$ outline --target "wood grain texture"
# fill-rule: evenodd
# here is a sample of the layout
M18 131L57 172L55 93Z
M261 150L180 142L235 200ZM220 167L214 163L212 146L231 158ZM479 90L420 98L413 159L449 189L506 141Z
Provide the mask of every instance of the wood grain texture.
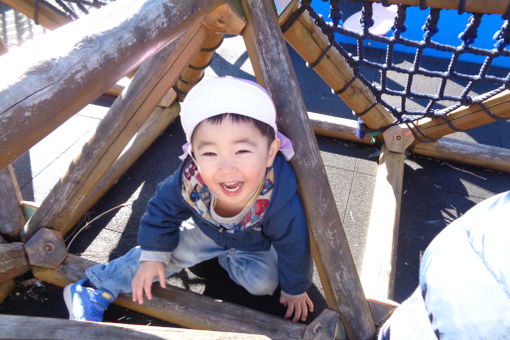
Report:
M297 177L300 194L307 217L315 259L330 308L339 312L346 332L350 339L366 339L375 336L375 328L368 304L364 296L341 221L319 152L317 142L308 122L307 112L273 6L271 0L242 0L243 7L248 23L243 35L258 82L267 88L272 95L278 114L278 126L293 142L296 153L291 162Z
M366 297L380 299L392 299L393 297L396 262L396 254L401 206L405 153L399 153L391 152L383 145L376 176L376 182L373 197L362 269L361 279Z
M54 228L67 226L66 220L69 215L74 215L78 208L114 163L124 148L155 108L193 56L199 49L207 35L207 29L200 24L196 24L182 37L173 42L149 61L143 64L134 77L132 82L125 94L117 98L106 115L98 126L94 135L84 146L80 155L70 164L67 174L58 182L45 199L37 211L24 226L21 237L26 240L38 229L44 226ZM68 231L66 227L62 230L64 234Z
M269 340L269 337L262 335L194 330L178 328L148 326L101 322L87 322L52 318L8 315L0 315L0 334L4 337L11 339L41 339L66 340L75 338L84 339L100 338L103 339L128 339L151 340L165 339L170 340L191 340L195 339L228 340Z
M203 329L226 332L234 332L266 335L273 339L302 338L306 327L300 324L242 307L231 303L219 301L182 289L170 286L163 290L157 283L152 289L153 295L152 301L147 299L143 305L132 302L130 294L121 294L114 302L118 305L192 329ZM58 269L52 270L37 267L32 270L37 278L62 287L84 277L84 270L95 263L70 255Z
M220 0L191 0L187 1L169 0L125 0L112 3L59 29L42 36L18 49L0 57L0 72L3 78L0 89L0 169L6 166L70 117L110 88L121 78L139 65L146 59L159 51L224 1Z
M30 267L24 250L23 243L17 242L10 243L0 244L0 283L14 278L30 270Z
M22 209L20 203L22 199L16 178L12 166L10 165L0 170L0 234L12 240L19 240L19 235L25 221Z

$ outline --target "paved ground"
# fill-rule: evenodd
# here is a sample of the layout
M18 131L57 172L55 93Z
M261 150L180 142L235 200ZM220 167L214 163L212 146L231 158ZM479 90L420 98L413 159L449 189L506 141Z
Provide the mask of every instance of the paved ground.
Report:
M448 224L475 204L492 195L510 189L510 174L441 161L409 154L405 165L401 223L398 248L395 301L402 301L413 291L417 284L420 256L432 238ZM177 121L168 128L150 148L86 216L86 221L113 207L126 203L127 205L112 212L95 222L78 236L69 251L103 264L121 255L135 245L138 222L148 201L153 194L157 183L173 172L180 162L177 158L184 136ZM338 209L346 231L356 266L360 271L372 198L379 148L318 137L321 152ZM108 108L109 101L101 100L85 108L16 161L14 165L24 200L41 202L93 132ZM233 301L280 315L282 311L275 298L263 300L251 298L229 283L223 270L213 261L207 264L179 274L172 280L173 284L215 297ZM26 287L19 285L15 293L0 306L0 313L66 317L60 288L44 284L37 286L32 283ZM299 56L289 49L308 111L351 118L350 110L338 99L313 71L307 69ZM206 76L231 75L253 79L253 72L241 39L234 37L227 37L215 56ZM510 122L498 122L463 133L455 134L454 138L510 148ZM156 320L115 306L104 318L110 321L124 321L145 324L166 324ZM319 312L325 306L321 286L316 274L311 294ZM372 51L374 58L382 58L378 51ZM425 62L433 64L439 61L431 59ZM394 79L402 85L405 79ZM403 57L401 63L409 62ZM421 86L430 86L422 82Z

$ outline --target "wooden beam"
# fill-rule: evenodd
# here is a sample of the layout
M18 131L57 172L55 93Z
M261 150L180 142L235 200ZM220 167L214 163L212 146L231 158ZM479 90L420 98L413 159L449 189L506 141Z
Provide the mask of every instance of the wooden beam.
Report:
M270 338L264 335L194 330L179 328L161 327L137 325L102 322L88 322L42 317L21 316L13 315L0 315L0 332L2 336L11 339L52 339L56 340L77 338L84 339L100 338L107 339L128 339L151 340L159 339L176 340L210 339L213 340L269 340Z
M0 121L0 168L5 167L70 117L114 85L117 81L142 62L159 51L170 41L176 38L225 0L190 0L186 1L172 0L126 0L112 3L68 25L64 29L51 32L18 49L0 57L0 73L3 79L0 89Z
M309 124L305 105L271 0L242 0L243 7L248 23L243 35L258 82L265 86L272 95L278 112L278 126L293 142L296 153L291 163L297 176L299 189L310 229L312 248L315 252L314 257L326 295L329 307L339 312L348 338L353 339L365 339L375 336L375 326L368 304L364 296L341 221L320 155L317 143Z
M355 79L352 84L348 85L354 78L354 74L350 65L346 62L344 57L334 48L330 48L327 52L322 60L313 68L317 73L335 92L345 88L343 92L339 94L340 98L352 109L354 114L359 114L364 113L361 117L368 127L375 130L388 125L394 121L394 117L388 112L384 108L381 103L371 107L377 101L368 88L359 79ZM286 40L307 63L311 64L315 63L318 59L329 46L329 41L327 37L314 22L306 10L284 34Z
M19 234L25 222L25 220L20 203L22 199L21 195L12 165L9 165L0 171L0 234L12 240L19 240Z
M378 167L367 236L361 278L365 294L368 298L383 299L392 299L393 295L396 260L396 252L398 241L398 235L402 193L405 154L392 152L383 145Z
M2 55L8 52L8 49L6 45L2 39L0 39L0 55Z
M0 0L15 10L20 12L30 18L34 20L39 24L48 29L53 30L72 21L71 18L61 13L56 11L45 3L34 0L25 0L21 1L17 0Z
M118 97L106 115L98 126L94 135L84 146L80 155L70 164L67 174L58 182L45 199L37 211L25 225L22 234L23 239L27 240L36 230L44 226L55 228L59 226L68 226L65 219L70 215L74 215L75 210L86 198L96 186L140 127L148 117L188 63L191 58L198 50L207 36L207 29L198 23L181 38L169 45L148 62L143 64L134 77L131 85L123 96ZM58 229L64 234L68 231L67 227L62 230Z
M0 282L0 304L4 302L7 297L13 292L16 287L16 285L15 281L11 279L6 281Z
M367 134L362 141L356 135L357 121L352 119L348 119L310 112L308 112L309 122L315 134L326 137L340 139L348 141L372 145L371 136Z
M112 166L104 176L99 183L75 209L69 214L57 220L54 227L65 232L72 229L79 220L118 180L145 151L158 137L166 128L169 124L177 118L180 111L180 105L175 101L174 104L168 108L164 108L159 106L154 110L149 118L136 134L132 142L131 141Z
M496 14L503 14L507 13L508 9L508 2L503 1L499 0L486 0L482 1L478 0L466 0L464 6L464 11L469 12L475 13ZM460 2L457 0L428 0L425 2L427 7L445 9L451 9L458 10ZM401 4L409 6L419 6L421 2L420 0L388 0L387 2L390 4ZM383 2L380 0L368 0L374 2Z
M130 294L121 294L113 303L164 320L189 328L257 334L267 335L271 338L302 338L306 329L305 325L293 322L226 302L220 301L178 288L169 286L164 290L157 284L152 287L153 295L152 301L147 299L143 305L132 302ZM76 256L70 255L59 268L55 270L33 267L33 273L39 279L63 287L84 277L84 270L95 263Z
M242 15L242 11L239 7L239 2L230 0L226 3L221 5L201 21L211 32L227 34L238 35L242 32L246 25L246 22Z
M23 245L23 243L17 242L9 243L0 244L0 282L3 282L12 279L29 271L30 270L30 266L27 259Z
M450 124L459 130L466 130L496 121L497 120L488 115L480 105L476 104L468 106L463 106L447 114L445 118L449 123L441 118L425 118L415 121L412 127L410 126L418 137L430 138L435 139L457 131L451 128ZM505 90L500 93L491 97L483 102L483 105L495 115L501 119L510 119L510 90Z

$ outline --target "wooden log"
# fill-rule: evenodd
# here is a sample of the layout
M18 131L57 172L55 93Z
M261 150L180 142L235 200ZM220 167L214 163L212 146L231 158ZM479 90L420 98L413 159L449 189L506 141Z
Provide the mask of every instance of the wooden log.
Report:
M156 56L143 65L136 74L131 85L123 96L117 98L107 114L98 126L94 135L84 146L81 153L70 165L66 176L59 181L44 200L37 211L23 227L22 237L25 241L38 229L44 226L48 226L54 228L58 225L67 225L66 218L70 215L74 215L76 210L96 186L140 127L148 117L188 63L192 56L197 52L207 35L207 29L200 24L196 24L182 37L168 46ZM69 230L58 229L64 234Z
M113 3L27 44L18 49L0 57L0 73L4 78L0 87L0 169L10 163L79 110L97 98L131 70L135 68L145 59L155 54L168 43L205 16L225 0L191 0L187 1L171 0L126 0Z
M206 339L217 340L269 340L270 338L263 335L208 331L166 327L161 327L137 325L102 322L87 322L52 318L10 315L0 315L0 332L2 336L11 339L44 339L65 340L73 338L86 339L98 338L109 339L129 339L152 340L158 339L181 340Z
M246 22L241 14L242 12L238 1L232 0L228 0L226 3L219 6L210 14L201 21L203 25L207 27L211 32L227 34L238 35L242 32L246 24Z
M28 17L34 20L39 24L48 29L53 30L72 21L72 19L65 15L60 12L55 11L52 7L47 5L45 2L41 2L37 0L25 0L21 1L17 0L1 0L12 8L22 13Z
M164 290L156 284L152 286L153 296L152 300L148 300L142 305L132 302L130 294L120 294L114 303L127 308L189 328L257 334L262 334L274 338L303 338L306 326L260 312L252 310L230 303L220 301L178 288L169 286ZM33 273L39 279L63 287L84 277L84 270L95 263L70 255L59 268L55 270L33 267Z
M392 299L393 295L396 260L396 252L398 241L398 235L402 193L405 153L390 152L385 145L383 145L378 167L367 236L361 278L366 297L380 299Z
M356 135L357 121L352 119L348 119L309 112L308 113L309 121L314 133L321 136L366 144L372 145L371 135L366 135L362 141Z
M0 55L2 55L8 52L8 49L6 45L2 39L0 39Z
M248 24L243 35L252 64L258 81L266 87L272 95L278 112L278 126L293 142L296 153L291 163L297 176L300 193L310 229L312 248L328 303L330 308L339 312L348 338L353 339L365 339L375 336L375 328L368 304L364 296L342 224L319 152L317 142L309 125L305 105L271 0L242 0L243 8Z
M5 300L12 292L16 288L16 284L14 280L11 279L6 281L0 282L0 304L2 304Z
M33 266L38 266L50 268L56 268L64 261L68 254L64 241L60 232L46 228L40 228L25 244L24 248L30 265Z
M449 123L459 130L466 130L489 123L497 120L488 115L480 105L476 104L468 106L462 106L446 115L445 117L449 124L445 120L441 118L425 118L415 121L411 127L419 137L424 135L428 138L435 139L457 131L451 128ZM510 119L510 90L504 90L504 91L483 101L483 105L495 115L501 119Z
M484 1L474 0L466 0L464 6L464 11L469 12L475 13L498 14L503 14L507 13L508 9L508 3L504 1L498 0L488 0ZM427 7L445 9L451 9L458 10L460 2L457 0L427 0L425 3ZM391 4L401 4L409 6L419 6L421 1L419 0L389 0L388 3ZM374 2L383 2L380 0L368 0Z
M177 118L180 111L179 104L175 102L170 108L164 108L159 106L155 109L149 118L137 133L133 140L128 145L96 187L91 192L82 203L77 206L73 213L56 221L54 227L59 230L67 231L71 229L79 220L118 180L145 151L166 128L169 124Z
M9 243L0 244L0 283L14 278L29 271L30 267L24 250L23 243L17 242Z
M371 107L377 101L370 91L359 79L355 79L349 86L349 83L354 79L354 74L351 67L347 63L344 57L334 48L330 48L327 52L322 60L314 68L318 75L335 91L344 90L339 96L353 111L354 114L362 114L361 117L368 127L375 130L388 125L394 121L394 117L388 112L384 108L381 103ZM329 42L327 37L313 21L309 14L305 11L284 34L286 40L307 63L312 64L316 62L321 55L329 47Z
M20 203L22 199L16 178L12 166L10 165L0 171L0 234L12 240L19 240L19 234L25 222L25 220Z

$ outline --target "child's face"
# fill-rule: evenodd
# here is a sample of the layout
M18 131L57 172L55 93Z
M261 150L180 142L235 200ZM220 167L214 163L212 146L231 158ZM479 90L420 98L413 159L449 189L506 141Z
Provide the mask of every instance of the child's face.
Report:
M272 165L280 143L279 139L275 139L268 148L268 139L262 135L252 122L233 122L230 117L226 117L221 123L215 124L204 121L195 129L192 142L194 155L202 180L216 196L217 200L215 211L225 217L237 215L249 201L265 177L266 168Z

